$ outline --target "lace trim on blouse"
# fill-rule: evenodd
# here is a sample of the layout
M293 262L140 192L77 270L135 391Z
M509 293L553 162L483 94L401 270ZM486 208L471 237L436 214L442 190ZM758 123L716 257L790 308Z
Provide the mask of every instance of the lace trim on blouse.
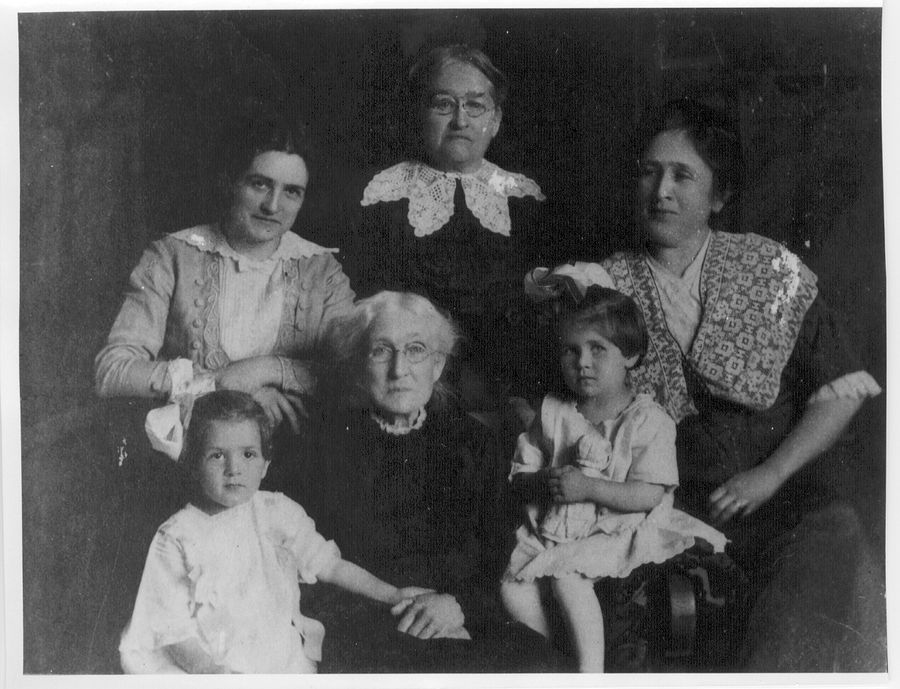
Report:
M294 259L309 258L316 255L339 252L339 248L326 248L304 239L292 232L286 232L282 237L278 248L269 258L262 261L258 261L238 253L231 247L217 225L202 225L173 233L172 236L203 251L235 260L239 271L250 269L257 269L262 265L282 259Z
M417 161L405 161L376 174L364 190L361 205L366 206L381 202L396 201L405 198L409 200L408 220L418 238L427 236L442 228L450 219L454 211L454 195L457 179L461 182L467 206L485 229L509 237L511 231L508 198L531 196L541 202L546 199L537 183L521 174L507 172L486 160L475 173L442 172Z

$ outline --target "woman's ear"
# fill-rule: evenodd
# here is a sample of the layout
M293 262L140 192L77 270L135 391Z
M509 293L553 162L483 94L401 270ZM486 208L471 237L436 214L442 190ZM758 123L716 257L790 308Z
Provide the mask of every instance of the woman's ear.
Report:
M440 378L446 364L447 356L443 353L436 353L432 356L436 357L433 370L433 377L432 384L436 383Z
M713 198L711 206L711 210L715 213L719 213L731 197L732 193L730 188L727 188L722 192L713 191Z
M500 126L502 119L502 109L500 106L496 106L494 110L492 120L490 124L491 134L492 139L496 136L499 131Z
M635 354L625 358L625 364L626 370L630 370L634 368L637 364L641 357L641 354Z

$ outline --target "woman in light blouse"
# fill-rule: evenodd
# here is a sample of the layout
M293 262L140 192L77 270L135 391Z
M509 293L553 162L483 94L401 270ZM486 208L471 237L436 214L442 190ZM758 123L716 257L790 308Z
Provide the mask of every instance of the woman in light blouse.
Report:
M301 395L311 392L315 382L315 352L327 322L350 307L355 296L333 252L290 232L303 203L309 178L302 137L285 120L272 116L252 119L238 132L223 175L224 207L218 222L182 230L151 243L131 275L122 306L108 338L95 363L97 393L102 397L139 397L178 400L221 387L249 392L262 405L273 425L287 420L296 429Z

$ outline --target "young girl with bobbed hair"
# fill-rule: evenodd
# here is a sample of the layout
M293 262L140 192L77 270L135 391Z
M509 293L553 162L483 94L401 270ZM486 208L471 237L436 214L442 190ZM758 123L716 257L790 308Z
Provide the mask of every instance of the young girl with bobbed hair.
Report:
M639 365L647 349L647 334L639 309L629 297L609 288L592 286L574 311L562 316L559 327L560 363L569 396L546 395L531 429L520 436L509 476L515 491L534 495L534 488L545 487L550 503L528 502L525 522L516 532L516 543L500 588L504 603L512 617L548 637L550 628L538 580L547 579L567 624L582 673L604 671L604 633L602 612L593 585L602 577L626 578L636 567L649 562L661 563L693 546L698 537L721 551L726 540L719 532L673 507L673 493L678 484L674 420L647 394L636 394L628 383L629 370Z

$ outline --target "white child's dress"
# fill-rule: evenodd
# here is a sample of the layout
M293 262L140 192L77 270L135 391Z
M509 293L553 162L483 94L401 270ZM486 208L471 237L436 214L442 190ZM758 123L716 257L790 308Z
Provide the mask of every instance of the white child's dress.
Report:
M555 505L542 509L533 504L527 506L528 521L516 531L517 542L504 578L516 581L528 581L547 576L560 577L578 573L588 578L624 577L640 565L651 562L661 563L693 546L696 538L704 538L717 552L724 549L726 538L719 531L673 507L673 494L678 482L675 448L675 422L649 395L640 394L615 418L594 426L581 415L574 402L547 395L542 404L539 424L520 436L510 474L533 472L549 467L576 466L589 476L619 482L633 480L662 485L666 491L660 504L648 513L622 513L590 502Z
M298 582L315 583L318 574L328 570L341 556L333 541L326 541L315 529L314 522L298 504L279 493L259 491L246 503L210 516L190 503L161 525L150 546L131 621L125 631L119 647L122 665L126 673L182 673L163 647L194 638L215 662L236 673L315 673L325 630L320 623L300 614Z

